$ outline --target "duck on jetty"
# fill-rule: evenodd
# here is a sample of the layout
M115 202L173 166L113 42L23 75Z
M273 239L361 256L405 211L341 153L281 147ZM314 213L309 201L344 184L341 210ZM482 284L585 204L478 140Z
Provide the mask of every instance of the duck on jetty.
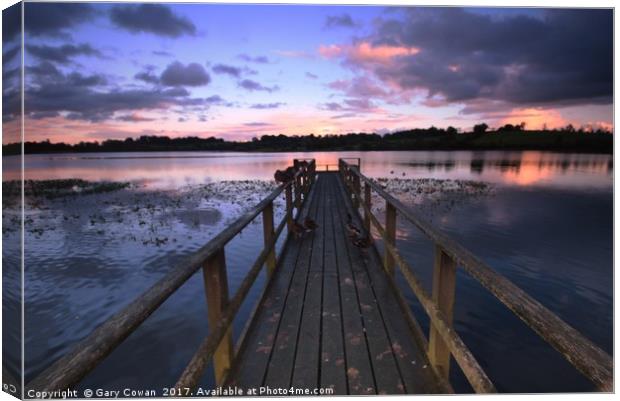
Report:
M346 227L349 237L352 242L356 247L365 249L371 246L373 241L369 235L363 237L361 229L356 226L353 222L351 214L347 212L347 222Z
M275 175L274 173L274 178L276 182L285 184L293 180L295 176L296 171L295 167L291 166L290 166L284 170L276 170Z
M318 228L318 224L312 219L310 217L306 217L304 221L304 226L307 231L312 231Z
M348 234L351 239L358 238L361 234L361 230L353 223L351 214L347 212L347 222L346 227Z
M302 225L295 221L292 226L291 231L292 234L297 238L301 238L306 231L306 230L303 225Z
M309 163L305 160L294 160L294 167L296 170L307 171L309 167Z
M353 243L356 247L365 249L366 248L370 247L372 244L372 240L369 235L365 237L359 238L354 239Z

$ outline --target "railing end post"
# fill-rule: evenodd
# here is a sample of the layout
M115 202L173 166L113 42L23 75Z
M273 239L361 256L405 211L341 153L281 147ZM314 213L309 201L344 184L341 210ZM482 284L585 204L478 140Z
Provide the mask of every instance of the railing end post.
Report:
M387 239L387 241L390 245L395 246L396 234L396 219L397 215L396 208L390 202L386 200L386 213L385 232ZM394 271L395 262L394 258L386 248L384 255L384 268L388 274L393 275Z
M263 211L262 217L263 223L263 233L264 243L265 247L269 247L274 236L274 229L273 206L273 201L267 205ZM277 262L275 252L275 244L269 251L265 264L266 264L268 277L271 277L275 271Z
M208 313L208 323L210 327L216 327L219 323L228 305L229 300L227 275L226 270L226 260L224 248L223 247L205 261L203 268L203 274ZM233 349L232 328L230 328L227 333L222 339L213 356L215 380L218 385L222 384L232 364L233 354Z
M432 299L444 316L448 325L452 326L453 316L453 308L455 296L456 272L456 263L439 245L435 245L435 249L433 278ZM450 350L431 320L429 339L429 348L428 352L429 360L436 370L444 379L448 380L451 354Z

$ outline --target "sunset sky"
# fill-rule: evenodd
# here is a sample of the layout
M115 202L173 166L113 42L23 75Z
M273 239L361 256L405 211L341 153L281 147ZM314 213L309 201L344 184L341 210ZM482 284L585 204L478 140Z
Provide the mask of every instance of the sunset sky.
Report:
M74 142L153 135L219 137L244 141L265 134L340 134L350 132L384 132L417 127L456 127L465 131L483 120L493 127L509 123L526 122L527 128L554 127L569 125L612 128L613 23L612 10L442 8L358 6L305 6L177 4L59 4L25 3L26 139ZM19 108L15 106L19 35L17 25L8 23L15 14L5 10L3 34L4 127L14 125Z

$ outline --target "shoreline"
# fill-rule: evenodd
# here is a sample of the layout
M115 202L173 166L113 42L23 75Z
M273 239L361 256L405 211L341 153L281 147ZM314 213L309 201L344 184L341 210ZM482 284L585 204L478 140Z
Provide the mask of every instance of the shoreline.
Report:
M55 155L78 154L119 153L189 153L193 152L208 153L240 153L247 154L270 153L276 154L291 153L328 153L351 152L377 153L382 152L537 152L558 154L603 155L614 155L614 149L603 150L597 151L598 150L575 148L547 148L525 147L511 147L499 148L495 147L481 148L462 148L440 147L434 147L432 148L396 148L374 149L345 148L339 149L283 149L279 150L267 149L237 150L238 149L222 150L196 149L183 149L165 150L159 149L125 150L65 151L43 152L5 153L3 149L2 157L7 157L27 155Z

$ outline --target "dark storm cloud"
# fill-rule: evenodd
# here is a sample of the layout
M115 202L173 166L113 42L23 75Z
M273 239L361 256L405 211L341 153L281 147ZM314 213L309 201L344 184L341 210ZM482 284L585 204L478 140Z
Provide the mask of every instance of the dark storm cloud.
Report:
M273 109L278 108L286 104L286 103L279 102L275 102L273 103L268 103L264 104L260 103L254 104L251 105L250 108L255 109Z
M101 85L104 85L108 82L104 76L95 74L86 76L76 72L71 72L73 73L68 74L66 78L69 85L83 87L89 87Z
M7 63L20 54L21 46L16 46L12 48L3 53L2 57L3 61L3 64Z
M25 74L27 79L33 79L37 81L45 80L51 78L56 79L63 78L62 73L58 70L54 64L47 61L43 61L37 65L29 66L26 67L26 72Z
M165 69L161 75L160 80L162 84L169 86L202 86L207 85L210 81L210 76L205 70L203 66L197 63L192 63L185 65L179 62L174 62Z
M96 122L111 119L115 113L157 109L167 109L171 107L193 107L197 106L208 107L212 104L216 104L222 100L219 96L207 98L192 98L187 90L182 87L174 87L170 88L156 87L144 89L120 89L116 87L107 88L105 76L99 75L83 75L77 72L73 72L65 75L49 62L44 62L36 66L28 67L27 74L29 81L35 85L29 84L26 89L26 110L30 116L44 116L46 112L50 115L62 112L67 113L66 118L74 120L82 120Z
M337 102L330 102L319 104L318 107L321 110L340 112L346 111L350 112L363 113L370 112L376 109L376 105L368 98L349 98L343 100L342 104Z
M172 53L165 51L157 50L159 51L152 51L152 54L155 55L163 57L172 57L173 55Z
M52 111L64 111L69 112L67 118L75 120L84 120L95 122L110 119L115 112L120 111L162 108L168 105L180 103L178 98L166 93L160 89L142 90L112 90L108 92L95 91L91 87L83 86L55 85L51 84L40 88L32 88L26 93L29 112Z
M2 11L2 18L3 26L2 30L3 36L3 44L8 42L12 40L18 36L21 30L21 2L7 8Z
M277 85L272 87L268 87L261 84L255 81L247 79L244 79L238 83L239 86L244 89L250 91L263 91L271 93L272 92L279 90L279 88Z
M330 102L326 103L323 103L319 105L319 109L323 110L332 111L341 111L345 109L340 103L334 102Z
M196 34L196 27L192 22L185 18L175 14L166 6L158 4L142 4L138 5L122 5L114 6L110 12L110 19L116 25L133 33L138 33L142 32L175 38L179 37L185 34L192 36Z
M245 123L244 126L251 127L262 127L273 126L273 124L264 122L248 122L250 123Z
M137 73L134 77L134 78L142 81L148 83L155 84L159 84L160 81L158 76L154 75L151 71L144 71Z
M16 68L6 69L8 68L3 68L2 73L2 77L4 88L11 87L18 85L18 83L16 82L12 82L10 83L11 80L16 80L20 77L21 69L20 67L14 67Z
M352 28L356 27L358 24L352 19L350 15L345 13L340 15L332 16L327 16L324 24L325 28L335 28L339 27Z
M153 118L149 118L145 117L135 114L129 114L127 115L122 115L115 118L115 120L119 121L128 122L146 122L152 121L156 120Z
M384 20L378 24L376 32L367 39L375 45L414 47L421 51L414 55L395 57L391 63L369 64L351 57L344 62L351 67L370 71L382 80L394 83L405 89L426 88L430 95L441 95L448 102L461 102L483 98L520 104L553 102L560 103L610 103L612 99L613 59L613 15L611 10L593 9L548 9L541 18L522 15L495 17L477 14L458 8L404 9L404 18Z
M204 101L205 103L213 105L220 105L228 107L232 107L233 105L232 103L228 102L220 96L218 95L212 95L212 96L205 98Z
M236 78L240 78L242 71L242 69L237 67L232 66L223 64L217 64L211 69L217 74L226 74Z
M238 58L247 62L251 62L261 64L265 64L269 63L269 59L265 56L256 56L254 57L247 54L240 54L239 53Z
M102 57L101 52L95 49L88 44L80 44L78 45L66 44L61 46L33 45L26 45L26 48L29 54L34 56L42 60L47 60L63 64L69 63L73 57L80 56L87 56Z
M49 111L45 112L34 112L29 114L29 117L33 119L38 120L48 118L58 117L60 114L56 111Z
M25 3L25 28L28 33L34 36L66 36L72 27L82 23L90 21L96 17L97 13L92 5L81 3Z

